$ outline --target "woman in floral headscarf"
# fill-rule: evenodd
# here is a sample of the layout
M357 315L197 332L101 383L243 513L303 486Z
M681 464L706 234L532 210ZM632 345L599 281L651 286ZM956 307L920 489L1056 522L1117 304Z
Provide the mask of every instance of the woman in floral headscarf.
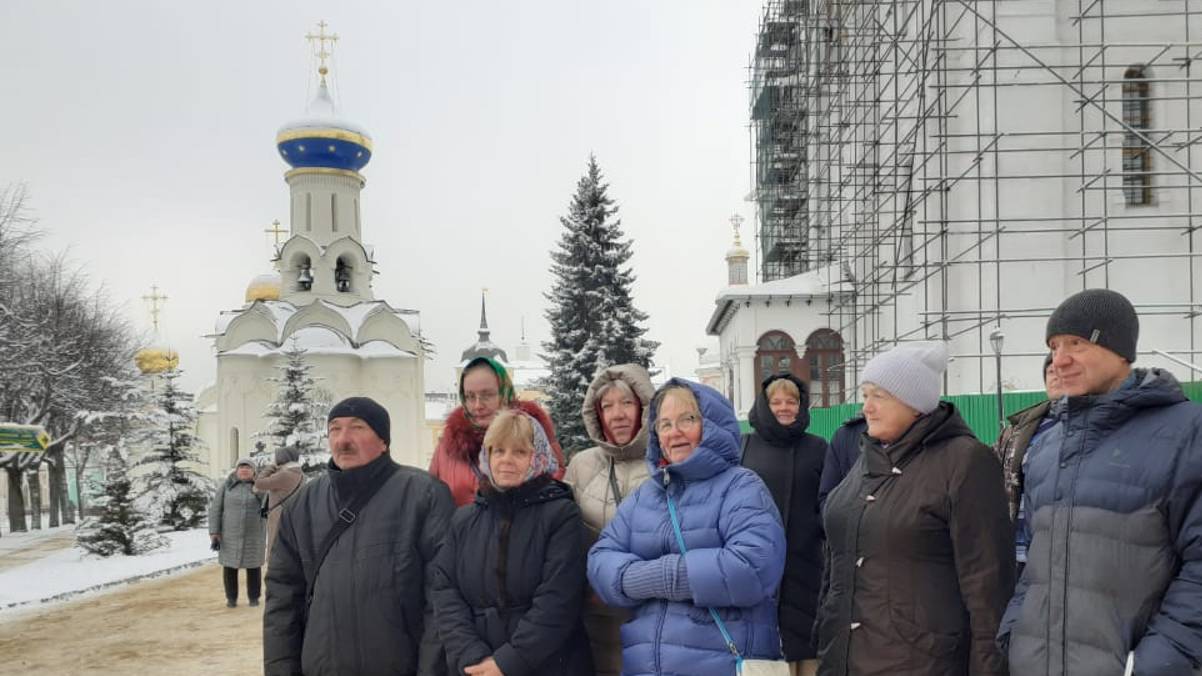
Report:
M566 465L562 451L555 437L554 426L548 414L535 402L516 399L512 382L504 366L486 357L477 357L466 364L460 376L459 393L462 404L449 414L429 468L430 473L448 485L457 506L469 505L474 499L479 485L478 459L485 432L499 412L509 409L520 410L538 421L550 443L558 468L553 474L554 479L561 479Z
M524 674L593 675L593 664L581 614L586 587L585 568L586 562L581 515L568 486L552 477L561 467L552 448L553 441L535 418L513 408L497 414L485 434L478 461L481 488L473 504L458 509L433 569L432 598L436 623L452 673L474 676L515 676Z

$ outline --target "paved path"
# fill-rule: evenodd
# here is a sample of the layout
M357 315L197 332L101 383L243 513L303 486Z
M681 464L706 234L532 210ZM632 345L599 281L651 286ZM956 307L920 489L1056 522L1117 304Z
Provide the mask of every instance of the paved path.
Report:
M0 538L0 570L23 565L41 558L53 552L73 546L74 540L73 528L63 528L44 532L32 531L28 533L6 534Z
M141 676L156 674L209 676L261 674L261 608L247 608L244 597L238 608L226 609L221 580L221 569L213 562L179 575L135 584L110 593L45 609L0 613L0 674L59 676L63 674Z

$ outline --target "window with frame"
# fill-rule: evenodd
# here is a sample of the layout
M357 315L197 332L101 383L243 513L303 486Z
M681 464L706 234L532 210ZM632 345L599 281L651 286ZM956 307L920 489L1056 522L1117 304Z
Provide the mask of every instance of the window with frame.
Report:
M807 338L805 357L810 387L810 401L812 406L828 407L843 403L845 397L843 340L839 333L831 329L823 328L815 331Z
M1122 88L1122 120L1125 125L1122 152L1122 175L1124 200L1127 205L1146 205L1152 203L1152 173L1150 144L1146 140L1151 124L1150 86L1147 67L1143 65L1134 65L1125 70Z
M780 373L790 373L804 380L805 378L801 370L795 343L789 335L781 331L774 330L766 333L757 341L756 364L756 371L760 383L769 376Z

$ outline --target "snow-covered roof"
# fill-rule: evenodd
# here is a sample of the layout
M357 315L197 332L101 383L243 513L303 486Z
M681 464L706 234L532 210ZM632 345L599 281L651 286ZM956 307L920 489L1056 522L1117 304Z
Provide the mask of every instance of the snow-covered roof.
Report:
M744 285L726 286L719 291L715 300L716 307L708 322L706 331L710 335L718 335L735 313L740 302L758 300L779 300L804 299L853 292L852 283L845 280L838 265L829 265L790 277L754 285Z
M234 321L248 312L257 312L266 317L274 327L274 342L279 343L287 342L284 334L290 319L310 306L297 306L287 301L258 301L240 310L222 312L217 319L216 332L212 337L219 337L227 332ZM390 313L404 322L411 335L418 335L413 317L417 315L415 311L393 308L386 301L378 300L360 302L350 306L341 306L319 298L314 303L339 315L346 323L349 328L352 339L357 339L360 330L368 317L378 312Z
M358 357L363 359L376 358L416 358L416 354L410 351L400 349L384 341L378 340L370 341L358 347L353 346L347 339L336 332L324 327L310 326L296 331L293 335L296 347L305 350L307 355L345 355ZM250 341L236 348L222 352L218 356L248 356L265 357L279 355L293 346L291 338L285 345L277 347L263 341Z
M359 134L370 139L370 135L365 128L337 115L335 104L326 84L322 82L313 100L308 104L305 117L288 122L278 129L280 133L302 129L310 129L339 128Z

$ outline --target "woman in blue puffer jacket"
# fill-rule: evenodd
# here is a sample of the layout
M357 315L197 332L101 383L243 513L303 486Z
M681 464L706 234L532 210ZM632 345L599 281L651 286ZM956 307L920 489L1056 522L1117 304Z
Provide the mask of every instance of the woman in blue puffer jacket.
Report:
M650 436L646 456L653 474L625 501L590 552L587 570L591 584L606 604L634 609L632 619L621 627L624 674L727 676L735 673L735 656L729 651L708 610L715 607L744 659L781 659L775 595L781 579L786 555L785 536L777 510L766 486L754 472L739 466L740 429L730 402L710 387L673 378L655 394L650 406ZM667 494L674 499L687 551L682 557L669 517Z

